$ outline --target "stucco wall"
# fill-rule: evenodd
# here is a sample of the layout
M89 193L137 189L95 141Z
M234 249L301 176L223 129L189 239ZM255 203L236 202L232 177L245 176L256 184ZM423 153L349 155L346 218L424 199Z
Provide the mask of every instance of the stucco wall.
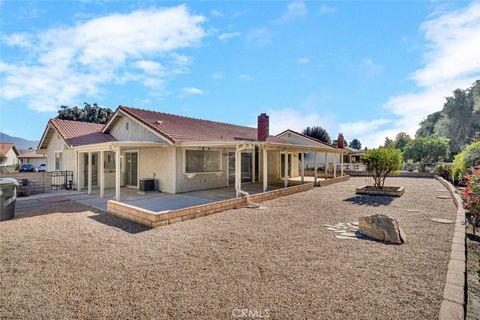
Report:
M119 116L116 122L110 130L109 133L118 140L123 141L152 141L157 142L161 141L164 142L164 140L160 137L141 125L136 121L126 116ZM128 121L128 130L126 130L126 124Z
M175 193L175 147L156 147L154 148L143 148L138 150L139 154L139 158L138 162L139 168L139 179L150 178L158 179L160 191L170 193Z
M6 158L5 161L1 162L0 165L3 166L10 166L19 163L17 156L12 147L6 154L5 157Z

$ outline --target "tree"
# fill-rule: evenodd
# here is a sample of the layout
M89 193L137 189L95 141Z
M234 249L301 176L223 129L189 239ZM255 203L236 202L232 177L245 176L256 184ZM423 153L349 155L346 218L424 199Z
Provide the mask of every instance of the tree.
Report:
M477 80L470 88L464 89L457 89L453 91L453 95L446 98L446 100L441 111L430 114L425 120L420 123L420 127L415 135L418 137L426 137L434 135L441 136L449 139L449 146L453 154L459 153L461 149L475 140L480 129L480 80Z
M330 136L326 130L319 126L314 126L312 127L308 127L303 130L303 134L316 139L324 142L330 144L331 140Z
M404 150L404 158L412 160L416 162L435 162L448 159L450 154L449 143L448 139L443 137L433 136L428 137L418 137L409 142L406 146Z
M396 137L394 141L394 147L401 150L403 152L405 147L412 139L407 133L403 132L399 132Z
M64 105L61 106L57 116L58 119L80 121L85 122L105 124L113 112L110 108L106 107L101 107L96 103L91 104L84 102L84 107L82 108L77 106L71 107Z
M362 157L361 160L365 166L367 171L373 176L374 182L374 187L377 189L383 189L385 180L388 174L398 171L401 167L402 161L402 155L400 149L390 148L380 148L368 150Z
M350 142L349 147L353 148L354 149L359 150L363 147L362 146L361 142L357 139L356 138L354 139Z
M382 147L387 148L394 148L395 144L393 140L388 137L386 137L385 140L384 146Z

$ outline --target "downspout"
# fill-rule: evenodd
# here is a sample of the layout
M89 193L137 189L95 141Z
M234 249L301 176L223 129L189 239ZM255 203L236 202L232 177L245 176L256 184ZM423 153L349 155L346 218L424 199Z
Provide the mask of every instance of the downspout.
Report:
M253 203L250 199L250 194L247 192L238 187L238 185L235 186L235 191L239 194L243 195L245 197L247 204L245 207L248 208L252 208L254 209L262 207L259 205L261 204ZM237 151L238 151L242 152L241 151L246 148L239 148L237 145ZM240 174L240 178L241 180L241 176ZM240 155L241 157L241 152ZM241 171L241 168L240 169Z

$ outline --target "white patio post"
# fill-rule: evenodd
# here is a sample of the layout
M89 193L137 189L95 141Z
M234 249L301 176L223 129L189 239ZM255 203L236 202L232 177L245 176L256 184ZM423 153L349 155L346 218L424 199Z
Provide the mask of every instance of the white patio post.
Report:
M241 152L238 148L238 145L237 148L235 152L235 189L236 197L239 197L240 195L239 191L241 188Z
M342 153L341 156L341 176L344 176L344 161L343 157L344 157Z
M349 155L349 170L352 171L352 157L353 156Z
M264 148L263 151L263 192L266 192L268 188L268 154L267 149Z
M324 179L327 180L328 174L327 176L328 168L328 154L326 151L324 154Z
M285 152L284 171L284 187L287 188L288 186L288 156L288 152Z
M333 166L334 170L333 173L333 177L336 178L337 169L336 164L337 154L334 154L333 161Z
M92 153L90 152L88 152L88 186L87 193L90 194L92 193Z
M252 153L252 158L251 156L252 160L252 183L255 183L255 177L256 165L256 161L255 148Z
M317 186L317 174L318 160L317 162L318 158L317 153L316 151L314 154L314 185Z
M120 183L121 183L120 179L121 175L120 156L120 147L117 147L115 151L115 199L116 201L120 201L120 195L121 197L120 190Z
M100 197L104 197L104 152L102 149L99 154L99 164L98 164L100 168L100 182L99 180L100 186Z
M76 153L77 157L77 161L76 176L76 180L77 192L79 192L81 191L80 184L80 152L77 151Z
M306 155L303 152L298 155L301 155L301 161L300 159L301 165L301 182L304 183L304 166L305 168L304 155Z

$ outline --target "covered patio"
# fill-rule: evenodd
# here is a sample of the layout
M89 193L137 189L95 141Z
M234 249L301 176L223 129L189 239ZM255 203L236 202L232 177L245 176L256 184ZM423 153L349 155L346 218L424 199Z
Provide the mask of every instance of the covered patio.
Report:
M77 191L86 191L86 195L94 195L105 200L97 200L102 209L106 207L106 199L111 199L128 203L140 200L147 204L141 206L164 208L161 204L156 204L162 198L168 208L174 202L185 199L186 207L211 201L216 201L238 197L247 194L253 194L287 187L311 181L317 187L320 176L316 169L320 166L317 160L319 154L323 153L325 159L332 159L331 165L325 161L324 166L328 164L340 171L333 171L333 178L344 175L343 164L343 156L340 156L340 164L336 164L337 154L343 155L347 151L316 146L307 146L265 141L218 141L179 143L172 145L161 142L129 142L114 141L82 146L75 148L77 165L76 171ZM189 150L214 152L218 152L219 165L213 172L188 172L186 155ZM165 193L157 194L155 201L145 197L148 193L139 194L140 180L145 179L158 179L162 186L160 190ZM312 176L305 173L305 155L311 153L315 158ZM199 178L216 176L216 184L202 183ZM185 197L194 197L202 201L188 201ZM169 202L175 195L180 196ZM130 165L134 160L135 166Z

